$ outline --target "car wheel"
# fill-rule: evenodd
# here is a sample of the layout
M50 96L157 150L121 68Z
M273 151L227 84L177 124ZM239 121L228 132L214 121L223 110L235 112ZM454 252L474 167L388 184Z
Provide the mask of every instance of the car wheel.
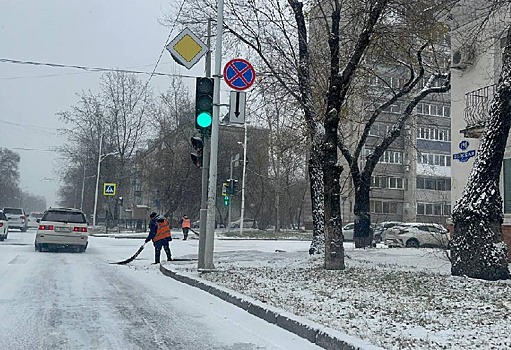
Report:
M2 237L4 236L0 237L0 241L4 241L4 237Z
M406 247L417 248L420 246L419 241L417 239L413 238L409 239L406 243Z

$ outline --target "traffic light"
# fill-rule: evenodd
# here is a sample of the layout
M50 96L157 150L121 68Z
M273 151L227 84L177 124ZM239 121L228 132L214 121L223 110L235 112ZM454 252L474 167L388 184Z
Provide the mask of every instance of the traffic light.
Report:
M211 130L213 111L213 100L214 82L213 78L205 77L196 77L196 101L195 124L195 128L199 130L203 134L211 135Z
M222 196L226 196L228 192L228 182L223 182L222 187Z
M237 184L238 184L238 180L233 179L229 179L229 188L228 193L231 195L236 195L238 191Z
M226 195L223 197L224 201L224 206L229 206L229 195Z
M123 197L121 196L122 197L118 197L118 202L119 206L123 206Z
M192 146L195 150L195 152L192 152L191 155L192 162L198 167L201 167L203 162L203 149L204 145L203 140L199 137L191 137L191 142Z

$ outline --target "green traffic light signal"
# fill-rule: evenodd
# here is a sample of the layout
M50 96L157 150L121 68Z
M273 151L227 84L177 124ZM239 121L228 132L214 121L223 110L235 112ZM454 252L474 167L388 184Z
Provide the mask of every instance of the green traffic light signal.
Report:
M210 113L206 112L201 112L201 113L197 115L196 119L197 125L198 125L202 128L208 128L211 126L212 122L212 116Z
M224 206L229 206L229 197L230 196L226 195L224 197Z

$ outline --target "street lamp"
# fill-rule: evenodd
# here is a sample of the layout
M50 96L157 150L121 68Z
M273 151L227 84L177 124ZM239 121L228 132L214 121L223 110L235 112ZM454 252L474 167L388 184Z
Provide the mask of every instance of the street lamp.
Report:
M97 208L98 196L99 183L100 171L100 166L102 161L109 156L118 154L120 152L112 152L105 154L101 155L102 147L102 143L103 135L101 135L99 149L98 155L97 170L96 179L95 196L95 200L93 216L93 226L95 229L96 225Z
M244 219L245 195L246 173L246 169L247 147L247 124L249 124L250 123L246 120L245 119L244 130L243 158L242 177L242 189L241 187L242 195L241 202L240 223L240 235L244 234L243 233Z

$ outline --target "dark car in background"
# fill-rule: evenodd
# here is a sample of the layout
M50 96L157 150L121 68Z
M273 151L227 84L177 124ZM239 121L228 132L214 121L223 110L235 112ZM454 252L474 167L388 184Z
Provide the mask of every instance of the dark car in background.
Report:
M26 232L28 228L28 224L26 215L23 209L21 208L8 207L4 207L2 211L5 215L7 218L9 222L9 227L10 229L15 228L21 230L22 232Z

